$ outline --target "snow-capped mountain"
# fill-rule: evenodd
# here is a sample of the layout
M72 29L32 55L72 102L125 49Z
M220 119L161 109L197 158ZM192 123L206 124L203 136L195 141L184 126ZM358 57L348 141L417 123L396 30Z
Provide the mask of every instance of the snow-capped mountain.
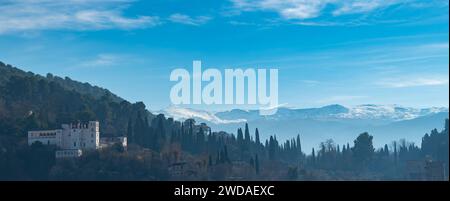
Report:
M279 108L276 114L268 116L264 116L260 115L258 110L245 110L235 109L228 111L218 112L214 113L206 111L180 107L176 106L171 106L159 112L164 114L177 120L182 120L191 118L216 124L222 124L237 123L258 120L291 120L300 119L323 120L380 120L390 122L415 119L416 118L439 113L442 112L448 112L448 108L440 107L421 108L403 107L396 105L380 105L368 104L351 107L347 107L335 104L317 108L296 109L288 108Z
M243 110L234 110L216 113L215 115L220 118L229 120L232 119L244 119L248 120L265 119L279 120L288 119L303 119L326 120L352 119L359 120L372 120L395 121L408 120L442 112L448 112L448 108L438 107L434 107L421 109L409 107L403 107L396 105L379 105L368 104L364 105L360 105L352 107L347 107L340 105L330 105L319 108L293 109L287 108L279 108L276 114L268 116L260 116L258 110L245 111Z
M195 119L195 120L203 122L207 122L215 124L219 124L238 123L247 121L244 119L238 119L224 120L218 117L214 114L213 113L201 110L197 110L193 109L180 107L172 105L165 109L156 113L161 113L167 116L167 117L171 117L177 120Z
M396 105L378 105L368 104L366 105L361 105L350 108L347 113L337 114L337 117L353 119L378 119L398 121L405 120L409 120L424 116L425 116L442 112L448 112L448 108L440 107L423 108L423 109L408 107L403 107Z
M310 149L324 140L329 139L334 139L336 143L345 143L352 142L357 135L363 132L368 132L374 136L374 145L381 146L390 143L394 140L398 140L403 138L408 139L417 144L420 144L421 137L426 133L435 128L442 129L445 120L448 116L448 108L440 107L421 108L403 107L396 105L379 105L368 104L351 107L347 107L340 105L330 105L318 108L294 109L296 108L279 108L276 114L268 116L261 116L258 110L245 110L235 109L216 113L174 106L169 107L159 112L164 114L177 120L184 120L189 118L193 118L199 123L207 123L215 131L225 131L231 133L236 133L237 128L242 127L247 123L252 130L258 127L262 139L266 138L270 135L277 135L278 139L282 140L287 139L300 134L302 138L310 144L305 145L305 149Z

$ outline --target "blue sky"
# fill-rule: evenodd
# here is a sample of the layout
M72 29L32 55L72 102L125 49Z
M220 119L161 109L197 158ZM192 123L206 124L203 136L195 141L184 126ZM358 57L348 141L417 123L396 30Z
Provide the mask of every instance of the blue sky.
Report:
M204 68L279 68L279 103L292 107L314 107L337 103L350 106L361 104L396 104L415 107L449 106L449 41L448 0L417 1L413 0L262 0L223 0L219 1L191 0L157 0L147 1L115 0L70 0L66 1L44 0L1 0L0 5L0 61L14 65L26 70L41 74L51 73L107 88L129 101L143 101L150 110L159 110L170 105L169 92L174 83L169 81L170 71L180 67L192 70L192 60L202 60ZM210 110L229 109L236 106L203 106L192 106Z

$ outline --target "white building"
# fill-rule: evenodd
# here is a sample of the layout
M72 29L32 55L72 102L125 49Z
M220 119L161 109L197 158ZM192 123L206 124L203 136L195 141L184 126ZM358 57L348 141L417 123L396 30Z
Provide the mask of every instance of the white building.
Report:
M115 144L120 144L125 148L127 148L127 137L104 137L100 138L100 147L102 148L114 145Z
M55 152L56 158L65 158L76 157L80 157L82 154L82 150L80 149L68 149L64 150L58 150Z
M29 131L28 134L28 145L30 145L38 141L45 145L55 145L59 147L61 146L62 142L62 129L57 129L59 130L53 130L33 131Z
M62 130L63 130L62 134L61 149L80 149L84 150L93 149L98 149L99 147L100 136L99 127L99 121L91 121L86 124L62 124Z
M60 150L56 152L56 158L69 157L76 157L81 156L83 150L94 150L100 148L100 144L99 121L91 121L85 124L84 123L68 124L63 124L61 129L54 130L32 131L28 131L28 144L30 145L36 142L40 142L45 145L54 145L60 149Z

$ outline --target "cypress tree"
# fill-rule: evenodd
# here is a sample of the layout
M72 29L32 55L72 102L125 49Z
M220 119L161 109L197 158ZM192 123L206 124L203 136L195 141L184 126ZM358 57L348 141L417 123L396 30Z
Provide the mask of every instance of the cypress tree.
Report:
M259 173L259 163L258 154L255 154L255 171L258 176Z
M296 141L297 145L297 148L300 153L302 153L302 149L301 144L300 136L298 133Z
M208 157L208 165L210 168L213 164L212 163L212 157L210 154Z
M250 143L250 135L248 125L246 122L245 127L245 132L244 130L245 134L245 139L243 140L245 140L244 144L244 148L247 150L248 150Z
M242 130L240 127L237 132L237 141L240 148L242 149L244 144L244 140Z
M384 154L385 156L389 156L389 151L388 146L389 145L385 144L384 149Z
M259 131L258 128L256 128L255 133L255 141L258 146L261 144L260 141Z
M316 158L315 154L315 150L316 149L312 148L312 164L315 165Z
M127 139L130 143L134 143L134 138L133 133L132 122L131 118L129 118L127 126Z

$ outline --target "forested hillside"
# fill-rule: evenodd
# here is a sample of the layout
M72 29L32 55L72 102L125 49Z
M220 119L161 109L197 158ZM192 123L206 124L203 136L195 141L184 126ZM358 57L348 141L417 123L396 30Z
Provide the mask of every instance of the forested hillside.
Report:
M78 121L84 121L96 119L101 122L102 133L109 135L125 135L127 124L129 119L136 118L138 113L151 119L153 115L145 109L145 105L141 102L132 104L119 98L107 90L89 85L70 80L69 78L64 79L50 75L43 77L30 72L26 73L9 65L5 65L0 62L0 115L2 127L17 135L25 135L27 129L44 129L59 128L62 123ZM20 121L27 126L18 128L15 124Z
M45 77L31 72L26 72L19 69L10 65L4 63L0 61L0 85L6 83L10 78L15 76L24 77L34 77L38 79L42 79L53 82L57 83L62 87L69 90L73 90L81 94L85 94L90 95L98 99L107 94L109 94L112 100L119 103L125 100L120 97L112 93L108 90L97 86L93 86L88 83L83 83L76 81L72 80L68 77L63 78L55 76L50 73L48 73Z
M331 139L326 139L312 150L302 150L302 144L301 135L294 136L290 139L283 142L278 141L276 135L272 135L267 139L260 139L260 134L265 130L252 129L246 124L244 128L236 128L236 134L213 131L205 124L198 125L191 119L181 122L168 118L161 114L155 116L148 111L143 103L130 103L126 101L117 102L117 96L105 90L76 82L51 76L44 77L25 72L0 62L0 180L166 180L170 179L217 180L373 180L410 179L408 170L410 161L428 162L433 161L443 162L448 176L448 119L443 130L433 129L429 134L425 134L420 147L403 139L379 148L373 146L373 137L369 133L355 134L355 140L346 144L337 144ZM38 129L54 129L65 123L90 120L99 120L101 136L127 136L129 143L128 150L116 145L108 149L84 153L82 157L68 160L55 160L54 148L40 144L26 145L27 131ZM188 172L181 177L172 175L173 167L180 164L186 164ZM91 95L95 93L104 93L99 97Z

